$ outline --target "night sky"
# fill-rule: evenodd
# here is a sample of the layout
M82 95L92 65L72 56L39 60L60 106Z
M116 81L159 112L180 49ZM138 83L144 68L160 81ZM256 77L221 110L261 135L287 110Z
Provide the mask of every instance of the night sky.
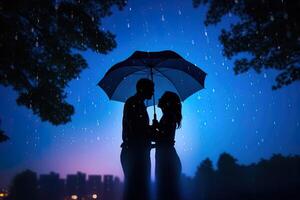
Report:
M47 122L43 122L28 109L16 105L16 93L10 87L6 88L0 85L0 117L2 121L1 128L12 138L7 142L0 144L0 186L6 186L14 175L22 170L29 169L40 173L59 172L63 178L67 174L80 171L90 174L112 174L123 177L119 159L121 139L121 124L123 103L110 101L103 91L96 85L112 65L128 57L136 50L151 51L172 50L198 66L208 74L206 79L205 88L191 96L183 104L183 117L182 128L177 131L176 140L176 149L181 159L184 174L192 176L200 162L209 156L215 164L221 152L227 152L237 158L240 164L247 164L258 161L262 158L268 159L273 153L281 153L285 155L300 153L300 103L299 82L275 91L271 90L277 72L273 70L268 70L258 74L252 70L240 75L235 75L233 69L233 61L225 59L222 53L222 47L218 39L220 29L228 27L231 21L237 20L231 15L224 18L222 23L217 26L205 27L203 23L205 14L205 8L195 9L192 5L192 0L129 0L123 11L119 11L115 8L112 16L104 19L102 27L116 34L117 48L107 55L97 54L91 51L83 52L89 66L77 79L70 82L69 86L66 90L68 94L68 102L74 105L76 111L71 122L65 125L54 126ZM150 106L149 114L152 119L152 110Z

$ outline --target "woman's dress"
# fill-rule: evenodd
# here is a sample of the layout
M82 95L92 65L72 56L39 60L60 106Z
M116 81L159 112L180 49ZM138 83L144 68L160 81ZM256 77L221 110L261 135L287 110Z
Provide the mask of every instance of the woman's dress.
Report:
M174 146L175 142L175 138L176 124L173 116L163 115L159 123L159 131L156 137L156 144L155 163L156 165L155 170L156 188L157 200L181 200L180 190L181 164L180 160Z

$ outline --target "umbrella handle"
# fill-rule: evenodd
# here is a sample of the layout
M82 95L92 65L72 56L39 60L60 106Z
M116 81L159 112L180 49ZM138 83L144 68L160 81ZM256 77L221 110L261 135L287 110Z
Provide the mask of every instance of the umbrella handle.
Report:
M153 92L153 99L154 113L154 120L157 120L156 112L155 101L155 95ZM153 76L153 70L151 66L150 67L150 73L152 82L154 83Z
M153 99L154 113L154 120L157 120L156 110L155 101L155 95L153 93Z

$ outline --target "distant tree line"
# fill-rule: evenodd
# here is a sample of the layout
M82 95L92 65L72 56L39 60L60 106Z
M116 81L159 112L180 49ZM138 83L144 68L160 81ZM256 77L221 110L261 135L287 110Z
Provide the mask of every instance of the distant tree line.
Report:
M289 156L285 157L279 154L273 155L271 159L265 161L264 159L257 163L249 165L241 165L237 164L237 160L229 154L225 153L220 155L217 164L217 169L214 169L211 159L205 159L198 167L195 175L193 178L183 177L183 188L185 200L266 200L293 200L300 199L300 156Z

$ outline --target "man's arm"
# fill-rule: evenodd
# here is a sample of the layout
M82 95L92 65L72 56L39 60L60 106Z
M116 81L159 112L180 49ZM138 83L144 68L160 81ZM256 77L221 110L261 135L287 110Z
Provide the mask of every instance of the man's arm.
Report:
M125 103L124 112L124 118L123 118L127 127L128 136L129 140L136 140L141 139L148 135L150 126L149 125L149 121L147 112L144 106L139 103L133 101L129 101L126 105Z

